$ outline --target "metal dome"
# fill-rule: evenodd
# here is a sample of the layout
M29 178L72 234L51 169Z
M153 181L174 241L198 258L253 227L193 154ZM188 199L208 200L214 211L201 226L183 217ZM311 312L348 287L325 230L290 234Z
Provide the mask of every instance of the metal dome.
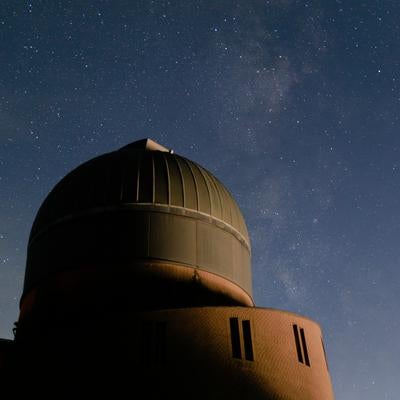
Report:
M238 286L251 296L250 245L247 229L242 215L235 201L223 184L209 172L194 162L178 155L149 139L144 139L126 146L118 150L93 159L76 168L57 184L40 207L30 234L23 296L50 276L62 271L96 265L96 268L109 268L110 264L119 265L129 265L141 260L155 260L166 262L219 276Z
M93 159L79 166L58 183L45 200L38 213L31 230L30 241L40 232L58 221L86 211L98 208L129 205L162 205L196 211L226 224L249 246L249 236L244 219L235 200L221 182L209 172L194 162L176 154L150 139L144 139L128 145L115 152L109 153Z

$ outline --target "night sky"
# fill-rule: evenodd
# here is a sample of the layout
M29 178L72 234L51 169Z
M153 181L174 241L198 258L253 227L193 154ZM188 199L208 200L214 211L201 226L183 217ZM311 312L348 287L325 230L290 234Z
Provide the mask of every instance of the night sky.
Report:
M49 191L66 173L84 161L147 136L208 168L226 185L242 208L251 235L254 297L256 305L294 311L318 321L322 326L336 400L400 399L400 268L400 3L396 0L343 0L297 1L293 0L191 1L0 1L0 337L12 338L12 324L18 317L18 304L22 289L28 236L35 213Z

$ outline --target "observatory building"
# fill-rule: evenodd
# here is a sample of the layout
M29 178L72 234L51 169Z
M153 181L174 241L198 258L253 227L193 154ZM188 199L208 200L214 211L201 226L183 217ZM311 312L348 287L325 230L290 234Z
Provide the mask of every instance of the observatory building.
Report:
M196 163L176 154L151 140L145 139L90 160L73 170L54 187L39 209L30 234L24 285L14 340L0 340L0 374L3 387L12 390L14 398L62 399L67 398L120 399L241 399L334 400L320 326L312 320L290 312L256 307L253 301L249 235L240 209L230 193L216 177Z

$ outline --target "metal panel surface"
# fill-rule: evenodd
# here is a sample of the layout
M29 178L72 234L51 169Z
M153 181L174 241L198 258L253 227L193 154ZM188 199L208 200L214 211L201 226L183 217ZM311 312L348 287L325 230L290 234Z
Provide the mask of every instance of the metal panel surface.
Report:
M169 182L166 165L166 162L164 158L163 152L157 152L154 156L154 166L155 172L154 170L155 184L155 197L154 202L157 204L168 204L169 200Z
M210 199L209 193L204 179L201 173L198 166L194 163L191 163L191 169L196 183L198 199L198 210L207 214L211 214Z
M196 221L190 218L162 213L150 213L149 257L159 259L194 265L196 264Z
M231 248L232 250L231 242L233 239L231 235L218 227L198 221L197 224L197 262L199 266L213 272L232 279L233 272L232 253Z
M170 204L173 205L183 207L184 205L184 197L182 176L176 160L172 155L166 154L166 159L168 164L168 168L170 180Z
M187 161L182 158L176 158L179 164L183 179L184 185L185 208L197 210L198 206L197 197L198 197L197 193L196 182L195 184L193 173L190 168Z
M154 181L154 177L153 164L152 153L145 153L145 154L140 164L139 177L139 185L138 198L138 202L143 203L153 203Z

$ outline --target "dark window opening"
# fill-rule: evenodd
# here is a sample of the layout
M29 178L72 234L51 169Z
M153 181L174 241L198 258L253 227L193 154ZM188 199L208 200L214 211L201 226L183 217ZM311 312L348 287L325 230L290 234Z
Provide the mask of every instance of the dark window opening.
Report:
M242 323L243 334L245 355L246 360L253 361L254 359L252 342L251 333L250 321L248 320L243 320Z
M310 367L310 363L307 346L304 329L300 327L300 332L299 334L299 329L297 325L293 323L293 330L295 341L298 359L299 362L306 365Z
M295 323L293 326L293 330L295 339L296 348L297 352L298 360L300 363L303 363L303 360L301 348L299 336L298 327Z
M305 363L307 366L310 366L310 362L309 360L307 346L304 331L303 327L302 329L301 327L300 332L303 349L303 350L304 355Z
M239 327L238 318L230 318L231 343L232 349L232 356L235 358L242 359L241 352L240 335L239 331Z

